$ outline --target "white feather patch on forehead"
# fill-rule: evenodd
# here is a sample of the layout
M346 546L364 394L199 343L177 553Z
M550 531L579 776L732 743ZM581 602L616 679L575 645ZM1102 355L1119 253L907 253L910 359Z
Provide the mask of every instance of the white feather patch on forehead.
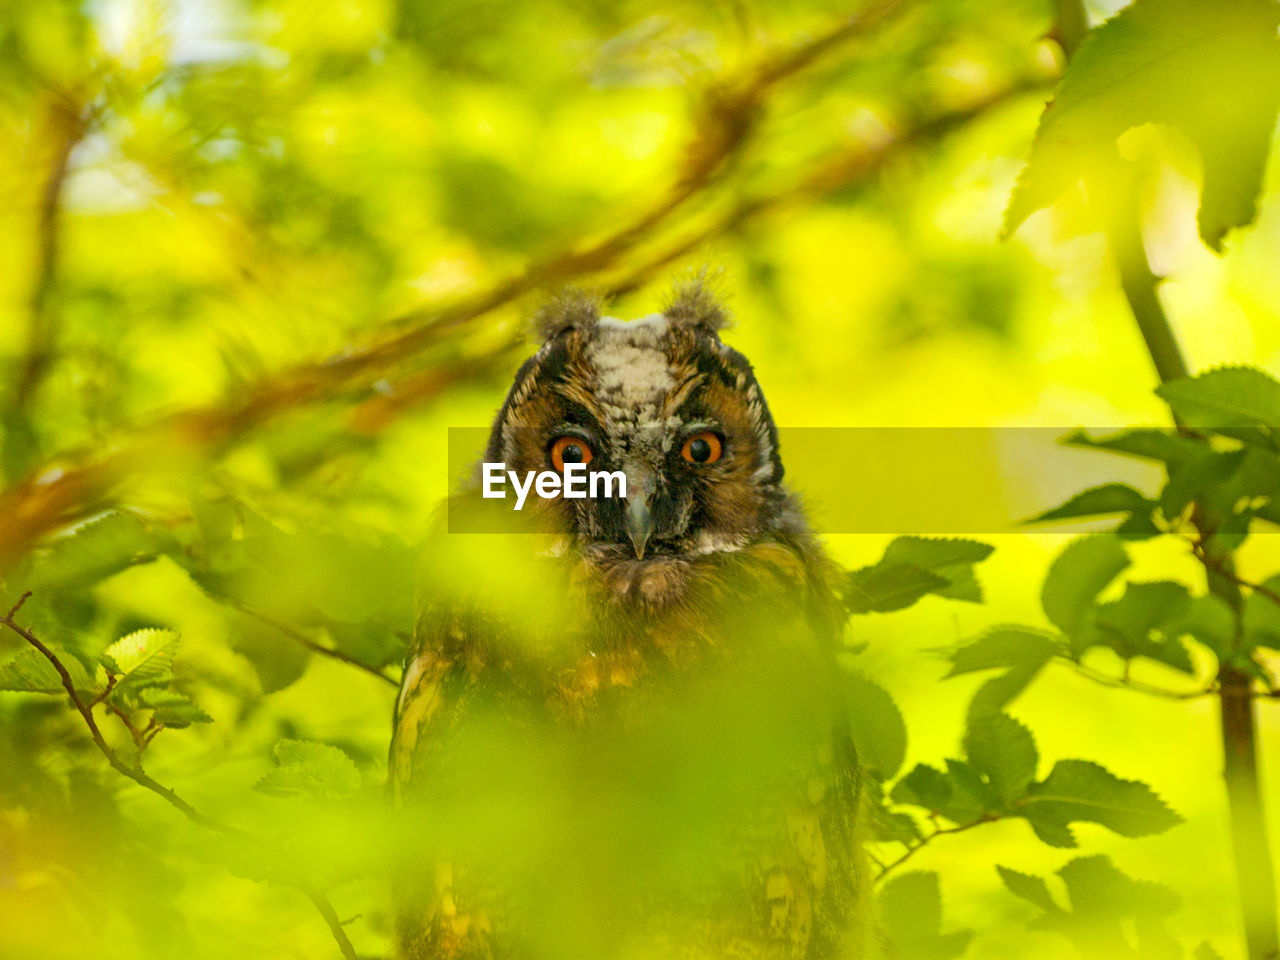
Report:
M675 385L662 340L668 328L668 319L659 313L629 322L610 317L601 318L586 356L596 372L598 397L608 417L615 425L632 424L638 427L658 426L665 398Z

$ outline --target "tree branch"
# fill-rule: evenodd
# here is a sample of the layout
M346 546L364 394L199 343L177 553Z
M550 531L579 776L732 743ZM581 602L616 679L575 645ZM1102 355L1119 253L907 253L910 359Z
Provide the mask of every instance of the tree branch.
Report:
M605 269L699 193L716 183L753 134L766 94L832 51L878 26L906 5L900 0L883 0L808 41L771 52L741 76L725 78L709 86L680 170L660 201L596 241L547 256L490 288L447 305L415 310L381 324L363 347L289 369L227 401L178 413L135 431L107 455L94 460L87 450L36 469L0 496L0 569L20 556L35 539L105 507L120 481L146 468L154 470L191 454L211 450L290 410L332 397L367 394L372 381L474 320L538 288L558 284Z
M1074 660L1065 659L1079 676L1106 687L1128 689L1148 695L1173 700L1186 700L1198 698L1218 692L1216 687L1209 687L1191 691L1179 691L1144 683L1127 677L1114 677L1096 670Z
M21 408L28 403L52 362L57 336L57 316L54 301L61 250L61 199L72 153L89 128L90 118L80 104L62 95L55 94L49 108L49 126L53 129L54 143L49 170L41 192L37 225L37 249L36 276L30 299L28 338L26 354L15 383L13 401L15 408Z
M126 764L104 738L90 707L80 695L69 672L56 654L28 630L16 623L14 619L31 594L28 590L0 621L1 625L14 632L39 652L57 672L68 697L83 720L95 744L110 766L123 776L163 799L195 824L224 835L252 841L257 844L264 842L247 832L203 814L171 789L152 778L141 768L140 757L135 757L134 764ZM307 881L299 879L287 882L309 898L324 919L345 960L359 960L333 907L324 894Z
M908 846L907 850L899 857L883 866L879 871L876 878L879 883L886 875L906 862L918 852L939 836L952 835L965 832L983 824L998 821L1000 817L989 814L985 814L978 819L970 823L950 828L937 828L931 833L914 844Z
M249 604L233 598L222 596L220 600L276 630L313 653L350 665L394 687L399 688L399 681L388 676L380 670L341 651L319 643L287 624L278 621Z
M1235 633L1225 657L1219 657L1217 684L1226 786L1233 850L1249 960L1272 960L1280 955L1280 931L1277 927L1275 880L1261 790L1257 751L1257 729L1251 678L1230 661L1243 638L1243 602L1232 553L1213 538L1220 522L1202 501L1193 504L1191 522L1195 526L1209 591L1226 603L1232 612ZM1189 369L1159 297L1159 280L1150 269L1141 232L1141 218L1134 181L1113 185L1106 222L1109 242L1120 274L1121 285L1160 380L1166 382L1189 377Z

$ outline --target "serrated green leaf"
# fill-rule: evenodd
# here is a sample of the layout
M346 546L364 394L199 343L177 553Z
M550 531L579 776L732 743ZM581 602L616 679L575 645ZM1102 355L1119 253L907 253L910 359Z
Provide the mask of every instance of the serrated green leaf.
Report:
M1021 626L997 626L986 631L974 640L953 649L948 655L952 665L947 677L952 677L982 670L1039 665L1043 665L1061 649L1059 642L1049 632Z
M909 844L919 840L921 836L920 830L914 818L908 814L889 810L882 806L874 808L871 817L872 833L876 841Z
M846 581L845 602L851 613L887 612L907 608L928 594L973 602L980 601L982 594L972 567L989 556L994 548L981 542L958 538L932 538L905 536L893 539L878 563L850 572Z
M1022 693L1036 677L1044 666L1042 662L1015 667L983 683L974 694L969 706L968 715L974 717L987 713L1001 711Z
M860 761L871 774L883 781L896 775L905 758L907 733L901 712L889 692L858 670L847 670L844 676L847 712L849 727Z
M1079 760L1064 760L1058 762L1045 780L1031 786L1025 798L1018 803L1017 812L1029 821L1043 839L1046 834L1061 840L1061 831L1076 822L1096 823L1122 836L1139 837L1160 833L1182 822L1182 818L1172 811L1146 784L1117 777L1098 764Z
M1041 597L1043 609L1051 622L1069 636L1076 637L1092 619L1094 598L1131 563L1121 542L1111 534L1080 538L1072 542L1051 565L1043 585Z
M1277 49L1277 8L1267 0L1139 0L1090 32L1072 58L1053 99L1043 113L1028 162L1016 186L1006 214L1006 232L1016 229L1032 212L1048 204L1083 177L1105 179L1113 174L1116 140L1129 129L1148 123L1168 124L1184 133L1200 152L1205 175L1198 223L1204 241L1217 250L1227 229L1252 221L1280 97L1280 53Z
M172 666L179 639L177 632L166 629L142 629L126 635L109 646L99 657L105 671L118 677L117 686L131 685L136 688L145 686L165 684L172 680Z
M877 565L850 572L846 581L845 602L851 613L890 612L907 608L928 594L948 586L950 582L942 576L912 565L885 567Z
M277 797L304 797L328 800L344 799L356 793L361 787L361 776L354 762L341 750L330 745L311 741L281 740L273 750L278 767L255 784L255 790Z
M907 960L950 960L963 954L972 936L971 931L960 931L949 934L942 934L942 900L938 874L930 872L913 872L899 875L889 880L879 892L879 911L884 930L893 946L895 955Z
M1213 595L1194 596L1182 616L1168 623L1165 629L1172 636L1190 636L1221 657L1235 644L1235 614L1225 601Z
M1245 431L1240 435L1248 439L1257 431L1274 441L1276 431L1280 429L1280 383L1263 371L1247 367L1222 367L1197 376L1163 383L1156 391L1186 426L1208 431L1221 432Z
M1178 624L1190 609L1191 599L1185 586L1172 580L1145 583L1128 583L1124 593L1118 600L1098 605L1095 620L1097 644L1109 647L1123 658L1146 657L1187 673L1193 672L1191 661L1175 630L1171 629L1167 635L1162 630L1168 624Z
M940 812L949 819L961 824L972 822L995 810L998 804L994 793L972 764L949 757L946 761L947 775L951 785L951 800Z
M126 513L112 513L77 527L72 533L53 540L48 547L33 559L29 570L22 576L23 588L42 593L53 590L88 587L131 566L154 560L163 550L168 542L166 538L148 529L135 517Z
M1206 443L1179 434L1172 429L1162 430L1150 428L1142 428L1122 432L1105 437L1095 438L1083 431L1078 431L1063 438L1063 445L1084 447L1172 465L1181 463L1199 456L1206 448Z
M1009 715L1002 713L985 713L970 717L964 739L964 749L969 763L986 779L998 799L1006 806L1023 796L1034 779L1039 758L1033 736L1027 728Z
M1153 506L1153 502L1135 489L1123 483L1109 483L1087 489L1077 494L1064 503L1031 519L1028 523L1037 523L1059 520L1101 516L1118 513L1149 513Z
M894 539L885 550L882 561L886 565L911 564L930 570L978 563L988 558L994 550L993 546L978 541L960 538L930 538L915 536L902 536Z
M997 870L1006 888L1016 896L1042 909L1047 913L1061 912L1061 908L1055 903L1044 879L1038 876L1024 873L997 864Z
M1168 481L1160 494L1160 509L1167 518L1177 517L1193 500L1202 499L1208 492L1224 484L1234 476L1244 462L1246 451L1242 450L1221 452L1206 450L1201 456L1171 468Z
M951 786L946 773L926 764L918 764L895 785L890 794L891 799L897 803L918 806L936 813L949 803L951 796Z
M28 646L0 665L0 691L16 691L52 694L66 694L61 677L55 668L41 652ZM96 686L79 660L67 651L53 644L46 644L66 669L77 692L94 690Z
M140 708L153 710L155 719L169 728L183 728L193 724L212 722L212 718L192 700L181 694L172 691L149 687L139 692L138 699Z
M1105 854L1074 858L1057 871L1066 885L1073 913L1081 916L1115 918L1141 916L1163 916L1176 912L1180 899L1175 892L1163 885L1132 879L1116 868Z

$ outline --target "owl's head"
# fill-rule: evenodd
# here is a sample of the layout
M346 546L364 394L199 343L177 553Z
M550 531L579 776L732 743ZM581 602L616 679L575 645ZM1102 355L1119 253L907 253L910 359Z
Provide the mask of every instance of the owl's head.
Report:
M663 312L627 322L602 316L597 301L580 293L562 296L539 314L542 347L520 367L492 430L484 459L505 462L511 471L563 470L566 463L587 462L590 470L621 471L626 477L627 498L550 499L535 505L586 554L602 560L656 560L673 557L691 558L736 550L771 536L783 521L785 497L776 428L748 360L719 339L726 312L701 285L679 288Z

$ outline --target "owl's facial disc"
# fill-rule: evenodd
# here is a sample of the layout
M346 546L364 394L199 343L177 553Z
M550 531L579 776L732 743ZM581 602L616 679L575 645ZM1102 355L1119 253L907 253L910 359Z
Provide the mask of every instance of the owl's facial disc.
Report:
M554 456L589 449L591 470L622 471L627 477L627 499L547 500L544 505L574 537L582 551L602 559L649 563L673 556L690 558L739 548L762 537L776 521L782 496L776 432L748 361L720 341L713 328L689 323L671 311L629 322L604 317L558 329L518 375L494 430L486 460L504 460L514 470L560 469ZM574 449L573 437L581 437L585 447Z

